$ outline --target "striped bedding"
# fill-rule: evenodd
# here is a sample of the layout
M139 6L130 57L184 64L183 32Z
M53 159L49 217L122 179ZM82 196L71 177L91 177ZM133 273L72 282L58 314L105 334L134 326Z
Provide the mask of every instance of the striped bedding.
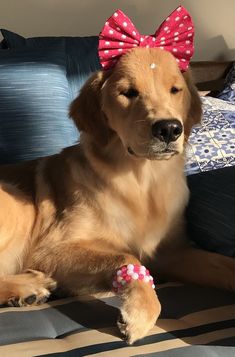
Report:
M38 307L24 308L0 308L0 356L10 357L48 356L52 357L59 356L116 356L179 357L220 357L235 356L235 301L233 293L212 289L184 285L176 283L165 283L157 287L159 297L162 303L162 313L154 329L152 329L147 337L131 346L127 346L125 342L121 340L115 323L118 315L119 299L114 296L92 298L87 297L80 301L76 298L69 298L51 301Z

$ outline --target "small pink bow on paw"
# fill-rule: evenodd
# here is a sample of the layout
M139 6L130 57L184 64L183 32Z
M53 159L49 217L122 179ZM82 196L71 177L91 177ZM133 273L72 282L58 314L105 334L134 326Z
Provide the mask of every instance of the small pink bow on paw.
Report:
M141 35L135 27L132 22L121 10L117 10L106 22L99 36L99 44L98 51L101 64L104 70L109 69L116 64L120 57L130 49L137 47L155 48L156 47L171 52L177 60L181 71L186 71L188 68L190 60L194 52L193 40L194 38L194 26L190 15L183 6L180 6L172 12L160 26L157 30L154 35Z

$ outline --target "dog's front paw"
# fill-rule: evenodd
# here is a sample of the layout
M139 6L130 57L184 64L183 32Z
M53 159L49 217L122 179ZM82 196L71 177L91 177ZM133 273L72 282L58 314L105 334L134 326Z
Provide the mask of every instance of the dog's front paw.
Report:
M148 332L155 324L160 314L161 306L155 291L150 284L145 283L141 282L133 282L126 286L123 290L121 297L123 301L121 308L121 314L119 319L117 323L121 333L127 342L128 344L132 344L136 341L146 336Z
M56 287L56 282L50 277L41 272L33 270L28 269L25 273L11 276L7 282L7 290L5 296L6 301L2 301L9 306L15 307L30 306L39 305L45 303L51 294L51 293Z

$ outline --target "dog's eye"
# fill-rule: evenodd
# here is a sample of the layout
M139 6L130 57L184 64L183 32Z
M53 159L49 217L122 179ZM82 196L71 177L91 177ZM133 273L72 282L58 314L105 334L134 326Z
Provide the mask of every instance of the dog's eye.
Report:
M121 95L123 95L128 98L131 98L138 97L139 93L136 89L132 88L128 89L127 91L121 92Z
M182 90L183 89L178 88L174 86L170 88L172 89L170 90L171 94L176 94Z

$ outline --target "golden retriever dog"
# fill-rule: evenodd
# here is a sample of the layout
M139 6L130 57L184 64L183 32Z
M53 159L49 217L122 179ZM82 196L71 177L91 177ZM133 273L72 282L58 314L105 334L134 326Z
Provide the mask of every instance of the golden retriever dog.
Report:
M235 290L235 263L233 259L193 248L187 242L184 231L184 212L189 195L183 171L184 165L184 147L193 124L200 122L201 112L200 100L188 72L182 74L173 55L160 49L137 48L130 51L122 57L113 70L100 71L91 76L70 108L70 114L81 132L81 142L77 145L63 150L60 154L20 164L2 166L0 170L0 303L12 306L23 306L39 304L45 301L56 286L68 295L90 294L111 290L113 280L118 268L128 264L144 264L149 267L152 274L157 277ZM161 309L157 294L150 284L134 279L119 292L122 317L118 324L120 329L130 344L146 335L156 322Z

